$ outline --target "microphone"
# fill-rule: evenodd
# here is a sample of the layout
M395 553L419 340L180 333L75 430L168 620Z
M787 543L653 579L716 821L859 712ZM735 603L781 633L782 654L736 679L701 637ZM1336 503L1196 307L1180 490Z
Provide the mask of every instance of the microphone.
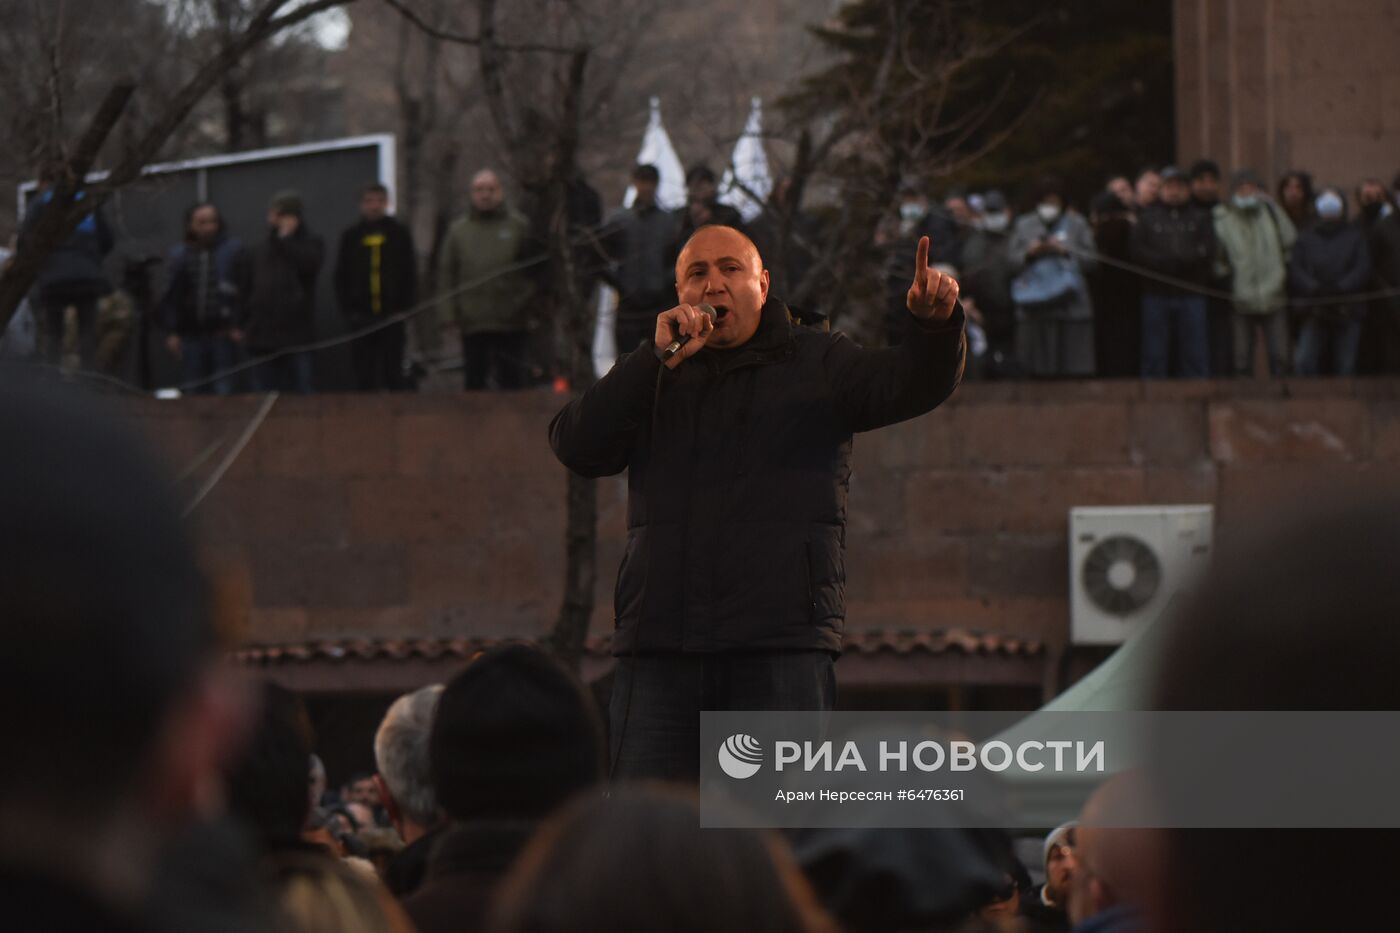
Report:
M661 359L663 363L669 361L691 339L691 335L682 335L677 337L661 352ZM698 310L710 318L712 323L716 317L716 310L707 303L702 303L696 306Z

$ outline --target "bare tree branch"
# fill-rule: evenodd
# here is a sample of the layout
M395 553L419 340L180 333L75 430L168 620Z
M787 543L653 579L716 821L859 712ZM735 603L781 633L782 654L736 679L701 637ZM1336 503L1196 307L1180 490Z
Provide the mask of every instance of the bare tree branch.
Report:
M387 5L396 11L406 20L426 35L437 40L472 46L480 46L484 40L482 34L472 35L446 30L428 23L415 11L402 0L381 0ZM577 48L555 45L535 43L496 43L495 48L500 51L511 52L536 52L571 55Z
M156 120L125 153L103 181L87 187L90 196L77 205L77 195L84 187L83 180L98 152L130 100L136 85L127 79L113 87L71 157L65 160L65 173L73 185L58 187L42 218L21 247L14 263L0 277L0 330L7 324L47 257L108 194L136 180L201 99L253 48L280 32L332 8L345 6L357 0L313 0L278 16L291 0L267 0L235 39L223 47L215 57L203 65L170 100Z

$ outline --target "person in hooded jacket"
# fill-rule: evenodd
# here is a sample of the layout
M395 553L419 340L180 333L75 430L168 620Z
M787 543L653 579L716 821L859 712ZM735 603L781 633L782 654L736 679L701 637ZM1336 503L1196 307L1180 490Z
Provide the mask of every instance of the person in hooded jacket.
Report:
M1325 188L1315 201L1317 221L1300 234L1291 258L1289 273L1293 294L1307 303L1300 312L1301 324L1296 353L1296 367L1299 375L1316 375L1329 368L1333 375L1348 376L1355 374L1365 303L1353 297L1365 291L1371 276L1371 262L1365 234L1359 225L1348 221L1345 198L1337 188Z

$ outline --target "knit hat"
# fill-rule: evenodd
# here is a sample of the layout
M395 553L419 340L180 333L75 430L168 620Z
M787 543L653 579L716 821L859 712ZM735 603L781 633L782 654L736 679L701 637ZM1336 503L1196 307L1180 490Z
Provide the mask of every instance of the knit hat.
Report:
M270 210L276 213L295 216L299 218L303 217L303 202L299 192L292 190L283 190L274 195L270 203Z
M1184 182L1189 181L1188 175L1175 165L1168 165L1159 172L1160 181L1165 182L1174 180Z
M1257 187L1263 188L1263 183L1259 176L1254 170L1245 168L1236 171L1231 175L1230 186L1230 190L1232 191L1237 189L1244 184L1251 184Z
M571 673L543 651L524 644L509 644L483 653L445 687L438 704L429 741L430 773L440 806L454 819L463 820L478 816L532 819L542 817L571 796L602 779L603 767L602 726L591 696Z
M1062 824L1051 831L1044 840L1042 858L1042 863L1047 866L1052 849L1059 845L1066 845L1070 844L1069 835L1078 825L1078 820L1072 820Z

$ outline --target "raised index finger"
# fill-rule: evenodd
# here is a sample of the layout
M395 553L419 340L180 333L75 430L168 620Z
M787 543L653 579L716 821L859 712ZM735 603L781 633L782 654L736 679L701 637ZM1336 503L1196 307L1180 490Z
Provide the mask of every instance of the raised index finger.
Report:
M922 281L926 278L928 271L928 260L930 245L930 238L926 235L920 238L917 248L916 258L915 281Z

